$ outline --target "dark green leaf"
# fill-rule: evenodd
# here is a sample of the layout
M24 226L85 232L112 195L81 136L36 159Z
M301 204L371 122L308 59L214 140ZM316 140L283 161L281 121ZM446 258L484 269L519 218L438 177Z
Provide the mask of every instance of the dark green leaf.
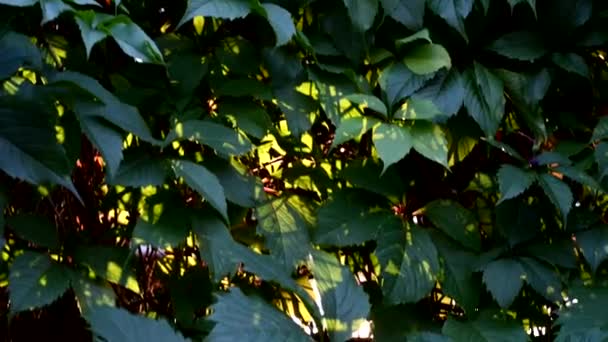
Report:
M335 147L347 141L354 139L360 139L362 135L380 123L380 121L372 117L358 116L353 117L343 118L337 126L332 144L332 147Z
M63 147L57 143L53 123L54 115L47 104L38 103L30 99L22 99L17 96L0 97L0 168L10 176L35 184L49 183L62 185L78 196L76 190L69 177L70 167Z
M503 308L508 308L521 290L525 276L525 272L523 267L518 261L510 259L500 259L491 262L484 267L483 272L483 280L486 286L498 303Z
M538 181L547 196L551 201L559 210L563 218L566 219L571 208L573 203L573 195L568 185L562 181L549 174L545 174L538 175Z
M348 267L341 265L336 256L320 251L314 251L309 261L309 266L314 276L314 279L320 294L320 299L323 309L328 331L331 339L335 341L345 341L351 338L353 333L358 330L361 324L365 323L370 310L370 305L366 294L358 284L353 274Z
M407 1L393 0L380 0L386 14L407 27L412 30L420 29L422 26L425 7L425 0L411 0Z
M604 117L600 119L593 132L592 139L590 140L594 141L601 140L608 138L608 117Z
M592 177L586 172L575 166L563 165L555 168L554 167L554 171L562 174L568 178L577 182L583 185L588 186L592 189L597 190L601 188L600 184Z
M95 335L109 341L122 341L126 342L145 341L155 341L153 340L172 342L183 342L187 341L180 333L176 332L166 320L162 319L156 320L133 314L125 309L119 308L114 308L102 306L93 308L85 317L90 324L92 330Z
M361 31L366 31L372 27L373 23L376 15L378 11L378 0L343 0L354 26Z
M12 312L19 312L45 306L52 303L67 291L70 286L70 275L66 269L50 260L46 255L27 251L17 257L10 267L9 282L8 288L10 295L10 308Z
M438 200L428 204L425 209L426 214L434 225L455 240L459 242L466 247L476 251L480 251L480 235L478 222L473 214L459 204L455 202L444 200Z
M604 178L608 173L608 142L602 142L596 146L595 153L595 158L598 165L599 170L600 178Z
M159 197L159 200L167 200L173 201L164 204L160 213L154 212L155 217L139 218L133 230L132 236L133 244L137 245L142 244L149 244L155 247L166 248L179 245L184 242L187 234L190 228L190 211L178 202L173 202L178 199L173 196L169 197ZM149 204L153 208L153 202Z
M464 104L467 109L469 114L476 121L487 136L493 136L502 120L504 110L505 100L503 94L503 84L500 79L493 74L481 64L475 63L473 68L467 70L464 74L464 79L465 93Z
M484 312L481 317L473 321L459 321L454 318L449 318L444 325L442 330L443 334L449 336L455 341L484 342L523 342L528 341L528 337L525 332L523 327L518 322L501 317L492 316Z
M552 56L552 61L559 67L566 71L577 74L583 77L588 78L590 77L590 71L589 67L584 59L580 56L574 53L554 53Z
M387 226L399 226L401 225L397 217L386 211L373 211L373 201L370 201L369 195L362 192L345 191L341 191L334 195L332 199L323 205L318 212L318 226L313 235L313 239L315 243L323 245L342 247L362 244L367 241L375 239L380 231L385 230Z
M188 6L183 17L179 22L178 27L197 16L213 17L215 18L230 19L243 18L249 14L255 6L259 6L259 2L252 0L192 0L188 2Z
M452 27L456 30L467 40L468 40L466 32L464 20L468 15L472 8L473 0L428 0L427 4L431 10L442 18ZM462 8L463 12L460 12Z
M386 171L388 172L382 173L382 167L381 162L370 159L354 161L348 164L343 171L341 175L350 183L355 187L392 198L398 198L405 192L405 186L401 177L395 168Z
M10 6L25 7L34 5L40 1L38 0L0 0L0 4L5 4Z
M172 163L172 167L176 177L180 177L184 178L185 183L204 197L211 205L214 208L221 214L224 219L228 220L227 209L227 205L224 190L217 177L203 166L189 161L173 160Z
M379 83L387 98L387 102L391 108L402 99L411 95L419 89L424 86L425 82L429 80L433 75L418 75L409 70L403 63L396 63L383 70L379 79Z
M277 5L270 3L265 3L261 5L265 10L268 21L275 33L276 39L276 46L281 46L287 44L291 39L295 35L296 31L293 20L290 13L283 8Z
M398 119L409 120L427 120L432 121L436 118L443 115L443 114L435 105L432 101L424 99L419 99L412 97L399 108L394 114L394 118Z
M12 75L21 67L32 68L38 70L42 68L42 61L40 52L27 36L13 32L6 32L0 36L0 51L4 51L0 56L0 80L4 80Z
M528 204L526 198L503 201L496 207L496 226L509 243L510 246L514 246L520 243L532 240L540 231L540 217L534 207Z
M385 117L388 115L386 107L382 101L376 97L372 95L360 94L352 94L345 97L348 100L352 102L362 106L370 109L380 114Z
M242 100L237 101L233 101L219 104L218 110L220 114L234 120L237 126L248 134L261 140L265 136L272 125L271 119L264 108L252 102L246 102Z
M122 161L114 177L108 179L108 184L135 187L139 187L151 185L156 186L162 185L167 177L168 166L165 161L145 154L136 154L134 153L129 155Z
M432 123L419 121L412 127L411 132L413 147L415 150L426 158L442 165L448 168L448 149L446 137L441 127Z
M385 301L392 305L403 303L416 302L428 294L434 286L439 268L439 263L436 248L426 231L416 226L406 227L387 227L385 231L381 232L377 242L376 254L382 268L382 275L383 279L382 286Z
M503 165L498 172L497 176L501 195L501 198L498 203L518 196L530 187L536 180L535 174L533 172L527 171L511 165Z
M463 79L461 75L456 69L452 68L446 75L440 76L430 82L424 87L412 95L413 99L422 99L431 101L439 110L443 115L450 116L456 114L462 106L465 95L465 91Z
M271 339L283 341L310 341L310 337L288 317L268 303L256 296L246 296L237 288L232 288L229 293L218 296L218 301L213 307L213 314L208 318L217 323L205 340L212 342L223 342L243 340L254 342L265 342ZM263 325L260 320L263 316Z
M515 6L520 3L527 3L534 13L536 17L536 0L508 0L512 10L513 11Z
M103 278L110 282L121 285L130 290L140 294L140 290L133 262L133 251L127 248L103 246L88 246L86 247L79 247L74 254L74 259L77 263L88 266L94 272L96 276Z
M520 31L508 33L492 43L489 47L489 49L503 56L513 59L528 61L533 61L543 56L547 53L547 49L545 48L543 39L536 32Z
M175 128L168 136L166 140L168 142L176 140L188 140L195 141L201 144L210 146L223 156L240 155L250 152L253 147L250 141L243 135L234 130L223 125L208 121L196 120L190 120L182 123L178 123Z
M295 198L290 198L281 197L274 199L270 199L256 208L256 215L258 222L257 230L259 234L265 237L266 245L270 250L272 255L283 264L286 270L293 270L299 262L304 261L311 249L307 223L302 215L297 211L298 205Z
M405 157L413 146L413 138L409 128L393 124L382 123L374 128L372 139L377 150L378 154L384 165L383 169L383 173L392 165Z
M576 240L580 247L585 258L591 267L591 269L595 274L602 262L608 258L608 250L607 246L608 232L608 226L602 226L576 234Z
M17 214L6 219L6 223L13 229L18 236L41 247L44 247L52 249L56 249L60 247L59 239L57 234L57 230L54 224L44 217L40 216L23 214Z
M424 45L420 45L410 50L404 58L404 62L408 68L416 74L423 75L434 73L443 68L451 69L451 59L448 52L443 46L436 44L426 44Z
M608 336L607 322L604 314L608 297L608 289L605 287L588 287L576 286L568 291L568 300L567 304L560 313L556 323L560 328L556 341L560 342L577 341L604 341ZM576 298L576 303L573 302Z
M66 11L70 11L73 9L61 0L40 0L40 3L42 11L42 24L48 23L48 22L56 19L62 13Z
M551 301L558 301L562 299L562 288L559 275L554 270L542 263L532 258L523 257L518 260L524 270L526 281L535 291L546 298Z

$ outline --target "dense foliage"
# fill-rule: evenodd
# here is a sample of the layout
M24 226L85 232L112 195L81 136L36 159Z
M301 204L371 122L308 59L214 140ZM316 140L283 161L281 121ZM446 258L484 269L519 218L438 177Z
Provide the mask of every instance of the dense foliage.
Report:
M608 24L608 2L601 0L151 0L0 0L0 216L2 339L29 340L42 333L48 340L167 341L199 340L220 341L343 341L355 338L388 341L521 341L529 340L608 341L608 195Z

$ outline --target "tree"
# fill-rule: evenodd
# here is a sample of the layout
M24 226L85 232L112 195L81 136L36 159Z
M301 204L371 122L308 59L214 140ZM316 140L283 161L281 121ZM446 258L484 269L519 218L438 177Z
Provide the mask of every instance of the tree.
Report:
M233 340L345 341L352 338L394 341L516 341L534 339L602 341L608 337L603 305L607 299L608 217L608 124L607 3L597 0L358 0L328 1L192 0L188 1L0 0L0 81L0 178L3 316L8 339L30 339L60 317L66 317L65 337L114 341ZM364 326L372 327L369 336L361 336Z

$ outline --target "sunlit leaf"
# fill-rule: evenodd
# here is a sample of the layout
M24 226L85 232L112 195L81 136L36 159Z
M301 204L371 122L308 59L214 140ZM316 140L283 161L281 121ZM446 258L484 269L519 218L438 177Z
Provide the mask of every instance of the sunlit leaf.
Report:
M17 257L10 267L9 282L9 289L11 305L10 308L12 312L17 312L42 307L51 304L68 290L70 286L70 275L64 267L52 261L45 255L32 252L27 252Z
M412 49L404 58L404 62L408 68L417 74L422 75L433 73L442 68L451 68L451 59L448 52L443 46L436 44L425 44Z
M392 165L405 157L413 146L413 138L409 128L393 124L386 124L384 123L374 128L373 135L373 142L384 165L383 169L383 173Z

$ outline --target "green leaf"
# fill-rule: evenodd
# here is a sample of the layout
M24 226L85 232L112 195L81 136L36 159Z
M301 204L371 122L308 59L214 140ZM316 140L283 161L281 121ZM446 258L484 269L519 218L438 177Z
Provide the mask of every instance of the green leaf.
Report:
M237 126L248 134L261 140L267 133L272 125L272 121L264 108L252 102L240 101L222 102L218 109L219 114L226 117L231 118L235 121Z
M468 37L466 31L464 19L467 17L471 10L474 0L428 0L427 4L431 10L442 18L453 28L459 32L464 39L468 41Z
M382 289L385 301L392 305L403 303L416 302L428 294L434 286L436 281L436 275L439 271L439 263L436 248L426 231L416 226L406 227L389 227L381 233L377 241L376 255L382 268Z
M80 122L81 129L87 136L91 142L102 154L104 162L107 167L107 172L109 177L113 177L117 171L123 158L122 148L123 146L123 135L106 122L92 115L88 116L90 113L99 110L97 105L82 104L78 106L78 113L82 116L86 116Z
M244 262L248 263L255 255L253 251L242 245L234 241L225 223L211 213L207 212L202 213L193 217L192 226L193 232L197 234L200 246L199 247L202 259L206 262L210 269L211 274L215 283L219 283L224 277L232 275L237 269L240 263Z
M604 341L608 336L607 322L604 314L608 297L608 288L599 286L593 287L588 287L576 286L568 291L569 303L561 310L558 318L555 324L560 326L559 332L556 341L560 342L577 341ZM578 300L576 304L572 303L574 299Z
M231 20L247 16L255 6L259 6L258 1L254 0L191 0L189 2L184 15L180 21L178 27L182 26L186 22L197 16L211 17Z
M133 314L122 308L102 307L95 307L88 312L84 318L90 323L91 329L95 336L100 337L108 341L122 341L126 342L145 341L155 341L153 340L172 342L183 342L188 341L180 333L176 332L166 320L162 319L156 320Z
M88 10L86 11L76 11L75 20L80 30L86 52L87 57L89 57L93 46L108 36L107 31L104 31L99 28L100 23L105 20L109 20L111 17L107 15L96 12L92 10Z
M332 148L333 148L347 141L354 139L360 139L362 135L380 123L380 121L372 117L358 116L348 117L342 119L337 127L334 135L334 139L332 143Z
M168 72L173 86L181 94L193 94L196 90L203 78L208 73L209 64L206 58L197 54L191 53L184 53L173 56L168 63Z
M479 252L481 243L480 238L479 225L473 213L463 207L458 203L446 200L437 200L428 204L425 209L426 214L434 225L455 240L459 242L466 247Z
M116 23L110 25L109 30L110 34L126 54L132 57L138 62L164 64L163 56L156 44L139 26L134 23L127 17L119 16Z
M280 89L275 89L274 94L279 106L286 117L289 129L294 135L299 136L310 129L312 125L310 115L318 110L318 103L311 97L291 88L282 88ZM330 119L334 120L336 117Z
M366 108L368 108L380 114L385 118L389 115L386 107L384 103L379 99L373 95L359 94L352 94L345 97L345 98L350 101Z
M49 80L49 84L67 88L74 91L72 93L73 99L66 96L71 100L77 115L81 121L91 117L101 118L119 127L125 131L133 134L145 141L155 144L159 142L152 135L146 123L135 107L124 103L117 99L112 93L108 91L96 80L83 74L69 71L54 74Z
M385 13L411 30L417 30L422 27L425 7L425 0L411 0L407 1L393 0L380 0Z
M3 80L15 74L20 67L31 68L39 71L42 67L42 60L39 49L35 46L27 36L14 32L10 31L0 35L0 51L4 51L0 56L0 80Z
M538 33L525 31L518 31L506 34L491 44L488 49L508 58L526 61L533 61L542 57L548 52L544 45L544 41Z
M401 39L396 40L395 43L396 48L399 49L403 48L403 47L408 45L413 42L421 40L426 41L429 43L432 43L428 29L423 29L411 35Z
M586 172L575 166L562 165L552 169L555 171L562 174L568 178L577 182L581 184L589 187L594 190L598 190L602 188L599 183L592 177Z
M371 307L367 295L361 286L359 286L353 274L348 267L341 265L337 258L333 255L322 251L314 251L308 263L320 294L320 299L324 314L323 315L325 326L328 331L332 341L345 341L350 339L354 332L358 330L362 323L365 323Z
M291 15L288 11L281 7L277 5L270 3L261 4L265 10L268 21L275 33L276 38L276 42L275 46L281 46L287 44L296 33L296 29Z
M473 68L467 70L464 74L464 79L465 93L464 104L468 111L470 116L476 121L487 136L493 136L502 120L504 110L505 100L503 94L503 84L500 79L493 74L481 64L475 63Z
M410 70L419 75L424 75L433 73L442 68L451 68L451 59L448 52L443 46L436 44L426 44L424 45L420 45L410 50L404 58L404 62Z
M536 17L537 16L536 7L536 0L508 0L509 5L510 4L512 12L513 12L515 6L520 3L527 3L534 13Z
M415 150L426 158L442 165L448 168L448 149L446 137L441 127L438 125L433 124L429 122L418 121L411 129L411 134L413 146Z
M557 301L562 300L562 289L560 277L555 271L544 264L534 259L525 257L519 259L519 262L522 266L524 270L527 283L538 293L550 301Z
M428 83L422 88L412 95L412 100L419 100L419 99L431 101L442 114L447 116L451 116L457 113L463 104L465 93L463 78L461 74L456 69L452 68L447 74L438 77Z
M210 342L221 341L233 341L244 340L254 342L266 342L269 338L281 341L310 341L310 337L288 317L268 303L256 296L246 296L237 288L232 288L229 293L218 296L218 301L213 307L213 314L208 318L216 323L211 332L205 339ZM260 320L263 316L263 325Z
M571 208L573 203L573 195L568 185L562 181L549 174L541 174L538 178L539 183L542 188L547 196L551 201L559 210L564 220L566 219Z
M387 98L387 103L391 108L402 99L411 95L419 89L424 86L425 82L433 76L429 74L425 75L418 75L409 70L403 63L395 63L383 70L379 79L379 83Z
M608 226L604 225L587 231L581 232L576 234L576 242L578 243L585 258L591 267L591 269L595 274L602 262L608 259L608 250L606 247L606 241L608 241Z
M503 201L501 198L501 203L497 205L495 213L496 217L496 227L508 241L511 247L523 242L527 242L532 240L540 233L541 227L540 217L538 213L538 209L528 203L526 197L516 199Z
M378 0L343 0L354 27L361 31L366 31L372 27L374 20L378 11Z
M595 141L602 140L608 138L608 117L604 117L600 119L598 123L595 127L591 140L592 142Z
M140 293L133 257L133 251L127 248L118 247L98 246L82 246L77 248L74 254L74 260L78 263L86 266L95 273L96 276L104 279L112 283L118 284L136 293ZM183 242L184 236L181 237Z
M378 126L374 127L373 135L372 139L380 157L382 160L384 165L382 173L386 172L388 167L402 159L408 154L413 145L413 138L409 128L391 124L382 123Z
M398 119L409 120L426 120L433 121L437 117L444 115L435 105L431 100L418 99L413 97L406 101L394 114L394 118Z
M66 4L61 0L40 0L40 3L42 11L42 20L41 24L45 24L59 17L60 14L67 11L72 11L72 8Z
M150 206L153 211L155 202L162 204L160 213L154 212L155 217L149 217L145 219L140 216L133 230L132 237L132 242L134 245L149 244L155 247L164 248L168 248L178 246L184 242L190 227L190 211L179 202L175 202L180 199L174 195L169 197L160 195L154 201L150 200ZM168 203L162 203L163 200L168 201Z
M586 78L590 78L590 69L584 58L574 53L554 53L551 57L554 64L568 72L574 73Z
M246 167L233 158L229 161L218 158L210 159L205 160L205 165L219 180L223 188L227 200L243 207L254 207L258 202L259 193L263 190L260 180L248 173L249 171Z
M407 341L412 342L449 342L453 341L450 338L440 334L428 332L418 332L420 333L416 333L408 335L407 340Z
M257 233L265 237L266 247L270 249L272 255L283 264L286 270L293 270L299 262L304 261L311 249L310 240L308 230L308 223L305 219L298 211L298 205L297 198L279 197L275 199L269 199L264 203L256 208L256 215L258 222Z
M551 84L552 79L550 74L545 68L535 74L521 74L512 72L505 70L497 70L496 73L503 81L508 91L511 100L528 126L534 133L538 141L545 141L548 137L547 129L540 102L545 96Z
M217 177L203 166L189 161L181 160L173 160L171 164L176 177L180 177L184 179L185 183L203 196L206 201L221 214L224 219L228 220L227 205L224 190Z
M167 143L176 140L188 140L195 141L201 144L209 146L217 151L221 155L226 157L236 155L241 155L250 151L253 147L247 137L228 127L213 122L198 120L190 120L182 123L178 123L175 128L166 139Z
M500 169L497 174L500 192L502 196L498 203L500 203L506 200L517 197L530 187L536 181L535 174L529 171L526 171L514 166L505 164Z
M608 142L601 142L596 146L594 155L597 163L598 163L599 175L600 178L604 178L608 173Z
M477 271L473 266L478 261L478 257L474 254L468 251L464 251L454 243L443 237L434 235L433 240L437 248L443 268L443 279L440 279L443 292L455 300L464 309L467 314L474 312L479 302L479 294L481 290L481 282L478 277L473 273Z
M401 225L398 218L391 213L386 211L374 211L370 209L374 206L367 193L343 190L336 194L318 210L318 227L314 230L313 237L313 241L317 244L329 246L343 247L363 244L367 241L374 240L379 232L383 230L388 226L392 227Z
M3 4L11 6L23 7L32 6L39 2L39 0L0 0L0 4Z
M52 249L56 249L60 247L59 239L55 225L46 218L42 216L25 214L17 214L6 219L6 223L13 229L18 236L41 247L44 247Z
M55 114L51 112L48 104L40 103L36 100L24 98L17 96L0 97L0 168L10 176L35 184L41 184L48 183L61 185L68 189L78 197L77 192L69 177L70 167L65 151L62 146L57 143L53 122Z
M503 308L508 308L520 291L523 285L523 281L525 277L525 271L521 264L515 260L509 259L498 259L487 264L483 270L483 280L486 286L498 303Z
M449 318L444 325L441 332L456 341L483 342L523 342L528 341L528 337L525 332L524 328L516 321L500 317L492 316L486 313L480 317L473 321L459 321L454 318Z
M11 312L15 313L45 306L51 304L67 291L70 286L70 275L67 270L60 265L53 262L45 255L27 251L15 258L10 268L9 281L10 306Z
M118 185L132 187L139 187L151 185L156 186L164 184L168 173L168 165L164 160L145 154L137 154L133 153L128 155L121 163L116 172L114 177L108 178L108 183L112 185Z
M342 177L356 188L359 188L391 198L399 198L405 191L405 186L402 177L395 168L387 170L387 172L382 173L383 168L380 161L368 159L356 160L348 164L341 173Z

